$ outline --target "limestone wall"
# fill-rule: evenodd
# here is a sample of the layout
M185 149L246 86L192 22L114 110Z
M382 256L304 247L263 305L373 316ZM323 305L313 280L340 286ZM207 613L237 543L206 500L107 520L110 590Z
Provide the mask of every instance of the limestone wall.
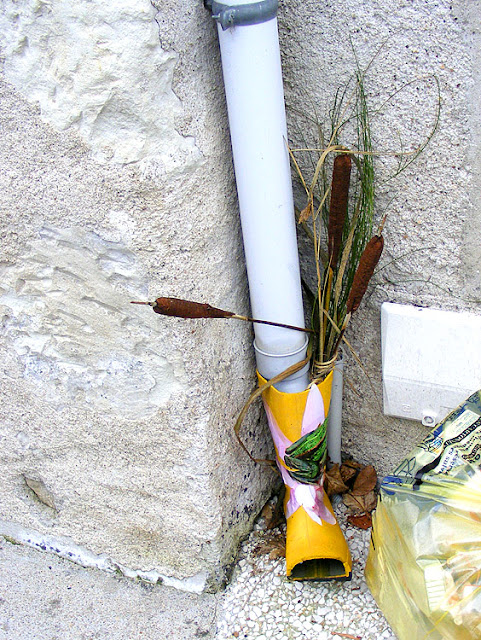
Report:
M314 128L308 124L308 117L326 123L338 88L343 88L358 64L363 73L370 115L376 175L376 221L386 214L384 253L375 282L345 335L362 362L362 369L348 350L344 404L344 448L362 461L375 463L381 473L388 473L427 431L417 422L388 418L382 414L380 335L380 305L385 301L480 313L481 296L480 262L481 254L481 222L479 199L481 109L479 71L481 13L477 4L468 1L390 0L321 2L295 0L283 4L280 25L291 143L295 147L315 146ZM423 153L395 179L397 160L390 153L396 151L413 151L426 140L435 121L438 95L435 77L440 87L440 119L435 134Z
M2 248L0 293L2 382L0 531L10 536L94 564L166 579L193 590L221 584L239 543L272 488L273 473L253 466L239 449L231 427L254 382L251 327L239 323L169 320L155 315L150 308L129 304L167 294L207 302L245 313L249 308L216 35L209 12L188 2L164 5L161 13L147 0L125 0L116 3L25 0L3 3L0 28L3 62L0 153ZM266 429L258 406L246 421L245 438L259 454L267 444Z

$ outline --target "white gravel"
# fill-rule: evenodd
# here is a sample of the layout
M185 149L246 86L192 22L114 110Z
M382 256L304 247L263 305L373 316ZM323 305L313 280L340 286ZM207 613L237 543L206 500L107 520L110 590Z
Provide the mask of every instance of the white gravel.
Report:
M270 559L269 553L260 554L256 549L275 535L280 535L279 530L267 531L261 518L243 545L232 579L225 592L218 613L217 640L230 640L237 638L244 640L332 640L344 638L359 638L363 640L397 640L395 636L371 595L364 579L364 568L369 546L370 532L355 528L346 523L346 509L342 503L336 507L336 515L346 537L353 559L353 571L352 580L348 582L292 582L285 577L285 558Z

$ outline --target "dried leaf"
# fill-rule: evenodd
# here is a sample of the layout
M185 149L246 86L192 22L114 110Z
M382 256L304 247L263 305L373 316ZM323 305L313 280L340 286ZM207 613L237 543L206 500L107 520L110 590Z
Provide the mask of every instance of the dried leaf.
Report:
M345 493L342 497L345 505L350 509L352 514L365 513L370 513L376 508L377 502L377 496L374 491L371 491L363 496L353 496L351 492Z
M376 508L377 504L377 494L374 492L376 491L372 491L370 492L364 496L362 496L365 506L365 511L369 513L373 511Z
M269 559L273 560L276 559L281 558L285 558L286 556L286 550L285 543L284 545L280 545L272 550L269 554Z
M350 509L352 513L356 514L360 514L366 511L364 503L363 496L354 496L350 493L343 494L343 501L346 506Z
M273 536L264 540L254 549L254 553L258 555L262 555L269 554L269 559L275 559L285 557L286 548L284 536Z
M340 472L339 464L335 463L325 474L324 487L329 498L333 496L333 495L340 494L347 492L349 488L344 482Z
M364 495L354 495L350 492L343 495L344 504L351 510L353 514L369 513L375 509L377 502L377 497L376 492L372 491Z
M26 484L30 489L36 496L40 502L53 509L57 512L57 509L54 496L50 490L46 486L43 480L39 477L29 477L25 475L23 477Z
M343 481L347 486L352 482L357 475L358 471L357 469L347 464L343 463L340 468L340 474Z
M271 502L267 502L269 503L266 503L261 512L260 516L266 521L268 521L272 516L275 506Z
M284 517L282 500L279 498L277 502L274 505L272 502L268 502L264 507L261 514L264 520L265 529L269 530L277 528L285 519Z
M306 222L311 216L312 218L313 210L313 205L311 200L309 200L307 205L306 206L300 213L298 221L299 224Z
M352 468L357 469L361 469L365 466L360 463L352 459L348 459L343 462L343 466L351 467Z
M352 494L356 496L365 495L369 493L375 489L377 482L377 473L372 465L369 465L361 469L356 479L352 490Z
M347 521L354 526L361 529L368 530L372 525L372 518L370 513L366 513L358 515L351 515L347 517Z

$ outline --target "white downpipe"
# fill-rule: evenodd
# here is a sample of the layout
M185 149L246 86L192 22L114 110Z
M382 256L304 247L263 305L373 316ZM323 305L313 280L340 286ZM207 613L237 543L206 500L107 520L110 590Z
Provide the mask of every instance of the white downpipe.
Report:
M289 157L287 146L287 133L277 23L275 17L259 24L239 25L224 29L218 26L224 80L242 227L252 312L253 317L304 327L304 320ZM262 376L268 379L305 358L308 339L305 333L269 326L254 324L257 367ZM294 393L305 390L309 383L308 365L303 371L276 386L281 391ZM231 7L249 4L249 0L228 0Z
M334 368L333 375L330 406L328 415L327 444L328 454L331 462L341 464L342 416L343 384L344 358L342 351L340 351Z

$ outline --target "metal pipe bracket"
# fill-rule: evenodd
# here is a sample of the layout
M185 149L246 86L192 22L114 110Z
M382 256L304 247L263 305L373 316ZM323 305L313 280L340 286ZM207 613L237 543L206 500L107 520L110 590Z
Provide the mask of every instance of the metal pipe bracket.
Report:
M258 2L240 5L232 6L218 2L215 0L204 0L205 7L211 11L213 19L220 24L223 30L236 26L245 26L263 23L276 17L278 6L278 0L262 0Z

